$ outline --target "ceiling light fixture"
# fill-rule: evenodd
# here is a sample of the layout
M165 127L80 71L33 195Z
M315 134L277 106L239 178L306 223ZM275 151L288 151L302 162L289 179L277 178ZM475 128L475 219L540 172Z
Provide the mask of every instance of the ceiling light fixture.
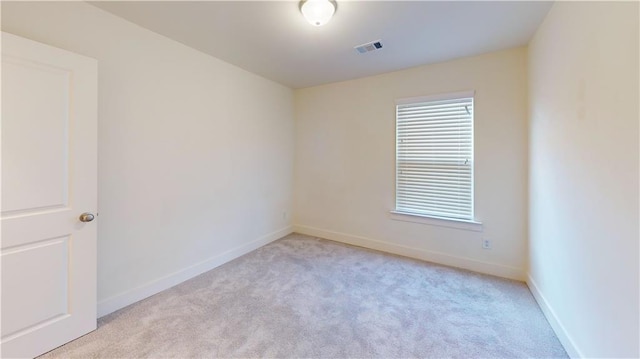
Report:
M335 4L330 0L307 0L302 2L300 10L307 21L311 24L315 26L320 26L324 25L330 21L335 12L336 8Z

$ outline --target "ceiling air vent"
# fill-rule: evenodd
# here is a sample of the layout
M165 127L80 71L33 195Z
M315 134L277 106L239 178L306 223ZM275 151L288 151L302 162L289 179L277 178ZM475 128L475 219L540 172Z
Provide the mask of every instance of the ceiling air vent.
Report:
M354 47L355 50L359 53L364 53L373 51L378 50L382 48L382 45L381 40L378 40L374 41L359 45Z

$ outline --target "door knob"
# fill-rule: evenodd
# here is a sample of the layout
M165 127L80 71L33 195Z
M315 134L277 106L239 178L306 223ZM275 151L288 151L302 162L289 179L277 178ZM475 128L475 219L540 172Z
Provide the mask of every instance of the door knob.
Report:
M79 220L82 222L90 222L94 220L95 216L91 213L85 212L80 215Z

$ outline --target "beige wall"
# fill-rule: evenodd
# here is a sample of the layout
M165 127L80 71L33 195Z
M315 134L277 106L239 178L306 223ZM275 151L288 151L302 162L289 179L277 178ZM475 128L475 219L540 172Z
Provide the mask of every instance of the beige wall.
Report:
M297 231L504 276L523 278L526 254L527 135L526 130L526 48L508 50L349 81L308 88L295 91L296 124L295 185L294 224ZM388 214L394 209L395 153L395 99L475 89L475 215L484 225L484 233L394 220ZM481 237L492 240L493 250L482 250Z
M638 76L638 4L556 3L528 49L519 48L295 91L252 74L139 27L84 3L2 3L2 30L92 57L99 60L99 298L103 314L210 268L287 233L293 201L296 231L513 278L524 278L528 260L529 283L568 351L575 356L638 356ZM482 232L395 220L388 213L394 206L394 99L475 89L475 213L484 226ZM481 249L481 238L492 240L492 250Z
M639 319L639 212L638 207L639 81L639 46L638 3L575 3L558 2L553 7L529 47L530 117L530 274L529 283L569 352L575 356L594 357L638 357Z
M2 2L2 27L4 31L95 58L99 61L99 197L98 284L99 310L102 314L146 296L288 233L292 197L293 125L293 96L291 90L144 29L83 2L53 3L14 3Z

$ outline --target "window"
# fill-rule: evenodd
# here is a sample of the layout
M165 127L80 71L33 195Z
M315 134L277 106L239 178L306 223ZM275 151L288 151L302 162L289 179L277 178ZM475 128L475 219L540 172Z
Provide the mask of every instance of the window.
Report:
M464 221L473 221L473 92L466 92L437 96L399 100L396 103L396 212Z

